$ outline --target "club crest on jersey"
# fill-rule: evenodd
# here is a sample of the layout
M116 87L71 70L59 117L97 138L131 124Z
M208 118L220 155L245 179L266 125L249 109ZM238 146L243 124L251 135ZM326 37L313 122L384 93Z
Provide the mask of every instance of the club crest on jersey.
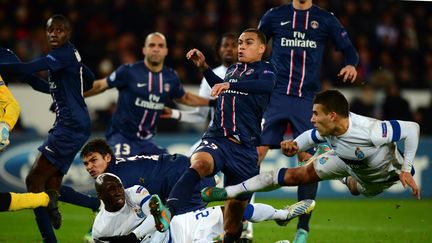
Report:
M165 85L164 83L164 88L165 92L169 92L170 90L170 84L166 83Z
M319 23L317 21L313 20L314 21L311 21L310 25L313 29L317 29L319 27Z
M251 75L254 71L254 69L248 69L250 70L246 71L245 75Z
M138 217L140 218L144 218L145 216L144 212L142 211L140 207L134 207L133 210Z
M365 155L364 154L358 146L355 151L355 154L358 159L364 159Z
M319 159L319 163L322 165L323 165L327 162L328 158L329 157L322 157Z

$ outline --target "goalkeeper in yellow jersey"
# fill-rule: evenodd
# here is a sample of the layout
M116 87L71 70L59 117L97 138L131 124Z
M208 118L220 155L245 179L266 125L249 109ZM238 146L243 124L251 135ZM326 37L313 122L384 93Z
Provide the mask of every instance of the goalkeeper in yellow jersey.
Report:
M0 77L0 151L3 151L7 147L10 142L9 137L10 130L12 130L18 119L20 111L20 107L19 105L7 87L1 76Z
M47 192L33 193L24 193L0 192L0 212L5 211L15 211L23 209L40 207L57 208L57 202L58 194L54 191L45 191ZM6 85L2 77L0 75L0 151L3 151L8 145L10 143L9 138L9 134L17 122L20 112L20 106ZM0 48L0 52L1 60L8 59L18 60L14 53L9 50L4 48Z

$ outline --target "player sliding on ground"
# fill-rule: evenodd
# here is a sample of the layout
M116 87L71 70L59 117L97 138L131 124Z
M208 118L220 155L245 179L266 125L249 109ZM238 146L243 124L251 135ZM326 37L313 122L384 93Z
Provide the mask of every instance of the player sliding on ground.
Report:
M299 152L304 151L320 143L326 142L331 145L332 150L326 149L321 145L306 166L294 168L282 168L272 171L262 173L239 184L222 188L205 188L202 192L203 201L220 201L235 197L241 194L259 191L266 191L285 186L295 186L325 180L338 179L342 178L352 194L357 195L362 194L369 197L377 195L390 187L400 180L404 187L409 186L415 198L420 199L420 191L412 176L414 172L413 163L419 140L419 125L414 122L396 120L382 121L348 112L349 106L347 100L339 91L330 90L317 94L314 100L313 113L311 120L315 128L305 132L293 140L286 140L281 142L281 147L284 154L288 156L293 156ZM396 147L396 141L404 141L404 150L403 155Z
M95 181L96 190L99 198L104 202L104 206L96 217L93 227L93 237L96 242L155 242L159 243L170 242L213 242L213 238L216 238L223 233L223 212L222 207L218 206L196 210L177 215L170 223L169 230L162 232L158 232L155 227L155 221L150 213L153 203L160 200L157 195L150 196L146 188L138 185L125 189L119 177L110 173L103 173L98 176ZM315 204L314 200L304 200L283 209L276 209L269 205L263 204L249 204L244 217L254 222L260 222L266 220L275 220L280 225L285 225L292 219L300 215L311 212Z

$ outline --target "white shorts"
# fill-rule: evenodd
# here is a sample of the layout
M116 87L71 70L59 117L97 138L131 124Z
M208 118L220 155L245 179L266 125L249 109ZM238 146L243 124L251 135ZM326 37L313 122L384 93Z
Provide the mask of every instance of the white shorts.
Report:
M197 243L212 242L212 239L223 233L223 212L220 206L217 206L209 208L174 216L170 224L170 231L172 239L174 243L190 243L192 242Z
M377 195L395 184L398 180L394 180L397 175L397 171L394 167L390 165L383 168L377 167L372 167L366 164L360 164L348 165L334 153L334 149L318 156L313 162L314 167L317 174L321 180L329 180L343 178L347 176L352 176L357 182L358 191L362 194L369 197Z

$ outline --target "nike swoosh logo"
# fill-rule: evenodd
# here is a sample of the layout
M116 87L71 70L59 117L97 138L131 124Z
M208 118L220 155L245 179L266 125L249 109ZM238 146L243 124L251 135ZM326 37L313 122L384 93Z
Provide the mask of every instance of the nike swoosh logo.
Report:
M292 21L284 21L286 22L281 21L280 25L283 26L290 23Z
M52 153L56 153L54 151L47 146L45 146L45 150L46 150Z
M139 88L147 86L147 83L137 83L137 87Z

